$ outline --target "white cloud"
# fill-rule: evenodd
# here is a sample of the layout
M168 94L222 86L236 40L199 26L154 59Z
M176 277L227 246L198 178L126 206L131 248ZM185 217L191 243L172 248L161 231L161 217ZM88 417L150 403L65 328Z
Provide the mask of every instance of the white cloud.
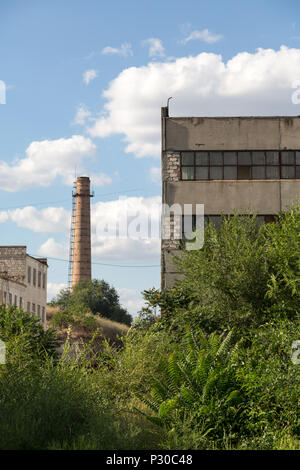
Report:
M130 56L134 56L133 55L132 47L130 43L125 43L121 44L120 48L116 48L109 46L104 47L101 52L104 55L120 55L126 57L130 55Z
M150 38L145 40L141 43L144 45L148 45L149 47L149 57L164 57L165 55L165 50L164 48L161 40L157 38Z
M93 205L92 210L92 250L94 258L100 260L110 259L115 260L139 261L144 260L148 261L159 262L160 246L160 218L161 196L147 198L137 197L126 198L107 202L100 202Z
M142 297L141 293L133 289L123 288L118 288L116 289L119 295L120 299L120 304L127 309L130 314L134 317L137 317L137 312L141 310L141 309L145 304L145 303Z
M17 226L29 229L35 232L40 232L64 233L70 228L70 212L61 207L50 207L40 210L32 206L28 206L23 208L5 211L7 218L16 223ZM0 222L1 220L1 212L0 214Z
M85 137L80 135L74 135L70 138L62 138L55 140L33 141L26 150L26 157L22 159L18 159L10 164L4 161L0 161L0 189L11 192L31 188L37 186L51 186L59 176L65 184L72 184L74 179L74 170L76 166L78 171L82 171L82 161L86 158L93 156L97 148L91 139Z
M152 182L156 183L160 183L161 181L161 168L159 167L152 167L150 170L150 177L152 181Z
M83 82L87 85L98 76L98 71L94 69L88 69L90 70L86 70L83 74Z
M223 62L222 56L212 53L202 53L196 56L179 58L172 62L152 62L145 66L128 68L124 70L111 82L109 88L103 93L106 101L104 113L88 131L93 136L106 137L115 134L124 134L126 144L125 151L139 157L160 156L160 107L166 105L168 96L175 97L171 102L171 114L182 116L222 116L255 115L288 115L299 114L299 110L291 101L292 83L300 77L300 49L290 49L284 46L277 51L270 49L258 49L255 53L241 52L227 62Z
M0 214L0 223L3 223L8 221L9 219L8 213L5 211L1 211Z
M50 301L55 297L56 297L60 290L64 289L68 286L66 284L62 283L54 283L48 282L47 285L47 300Z
M115 262L119 261L134 262L151 262L151 264L159 265L160 245L160 240L156 239L142 240L136 240L128 238L126 239L113 239L101 237L92 238L92 254L95 261L113 260Z
M54 238L49 238L47 241L42 244L38 250L38 254L42 256L49 257L65 259L68 259L69 255L68 252L68 248L69 248L66 243L59 243L54 240Z
M215 43L222 39L223 36L219 34L215 34L211 33L208 29L203 29L205 30L195 30L190 33L186 38L181 41L184 44L192 40L200 40L205 42L211 44Z
M74 116L73 124L78 125L84 125L86 124L86 120L91 116L91 113L84 104L80 104L77 109L75 117Z
M104 173L100 173L98 174L92 174L90 175L91 183L94 186L101 187L112 183L112 178Z

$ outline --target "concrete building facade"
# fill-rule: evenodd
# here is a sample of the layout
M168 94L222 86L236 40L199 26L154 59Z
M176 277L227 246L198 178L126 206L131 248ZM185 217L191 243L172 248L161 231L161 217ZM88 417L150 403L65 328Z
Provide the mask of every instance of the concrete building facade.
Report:
M94 196L90 191L90 179L87 177L78 177L76 185L76 193L72 196L76 198L75 218L74 241L72 275L72 288L78 282L83 279L91 280L91 232L90 209L90 198Z
M162 134L162 202L171 206L177 203L183 210L184 204L192 204L194 218L196 204L204 204L205 219L217 224L221 222L221 214L230 214L236 211L240 213L255 213L261 221L272 221L276 214L300 200L300 117L168 117L168 108L162 108L161 130ZM162 224L171 224L171 239L162 239L161 256L161 286L168 289L179 277L172 259L174 255L180 253L181 240L176 238L179 230L182 234L182 221L171 216L162 220Z
M41 321L44 327L46 327L47 282L47 269L48 267L46 258L34 258L26 253L26 246L0 246L0 305L11 306L16 306L37 316Z

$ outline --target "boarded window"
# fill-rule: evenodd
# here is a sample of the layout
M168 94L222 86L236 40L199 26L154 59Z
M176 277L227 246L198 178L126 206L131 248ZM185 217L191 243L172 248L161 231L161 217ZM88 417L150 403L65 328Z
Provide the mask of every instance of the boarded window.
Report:
M237 169L237 179L240 180L246 180L251 179L251 167L249 166L238 166Z

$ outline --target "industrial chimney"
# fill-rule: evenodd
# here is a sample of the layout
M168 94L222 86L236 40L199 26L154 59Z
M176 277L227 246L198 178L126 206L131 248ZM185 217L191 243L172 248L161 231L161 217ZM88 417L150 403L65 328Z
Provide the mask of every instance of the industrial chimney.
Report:
M90 216L90 198L94 196L90 192L90 181L89 177L77 177L76 190L73 196L76 200L75 208L74 227L74 242L72 266L72 289L76 283L83 279L91 279L91 239Z

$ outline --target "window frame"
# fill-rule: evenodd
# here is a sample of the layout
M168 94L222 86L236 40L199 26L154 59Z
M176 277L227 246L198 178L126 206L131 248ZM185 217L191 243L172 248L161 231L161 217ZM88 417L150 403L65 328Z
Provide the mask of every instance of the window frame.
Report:
M300 163L299 158L300 150L225 150L200 150L196 151L180 151L180 181L242 181L276 180L281 179L286 180L293 179L297 179L297 170L300 171ZM250 166L250 179L246 179L238 178L239 168L248 167ZM236 168L236 179L224 179L225 168L230 168ZM247 163L244 165L239 164L239 154L244 153L250 154L250 165ZM275 178L267 178L267 168L279 168L279 176ZM264 178L253 178L253 167L258 168L256 167L264 168ZM222 168L222 177L218 179L211 179L211 169ZM183 168L192 168L193 179L183 179ZM208 178L197 178L197 168L205 168L208 174ZM210 155L216 153L220 154L222 163L223 164L212 163ZM225 163L225 155L228 153L235 154L235 159L236 163ZM200 164L196 162L199 154L207 154L207 163ZM290 153L293 152L293 163L283 163L285 157L284 153ZM268 163L269 152L278 154L278 160L272 163ZM194 157L192 159L193 163L185 164L183 161L184 155L189 154ZM257 153L264 154L263 163L256 162ZM283 176L291 170L284 170L287 168L293 168L293 177Z

